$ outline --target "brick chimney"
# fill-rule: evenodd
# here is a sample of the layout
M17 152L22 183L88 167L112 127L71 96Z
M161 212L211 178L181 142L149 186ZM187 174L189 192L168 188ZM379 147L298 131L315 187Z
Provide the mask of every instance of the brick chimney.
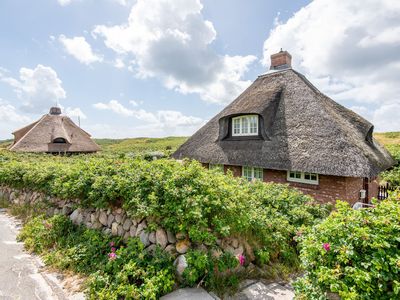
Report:
M291 61L292 57L287 51L283 51L281 48L280 52L271 55L271 65L270 70L280 70L284 69L291 68Z

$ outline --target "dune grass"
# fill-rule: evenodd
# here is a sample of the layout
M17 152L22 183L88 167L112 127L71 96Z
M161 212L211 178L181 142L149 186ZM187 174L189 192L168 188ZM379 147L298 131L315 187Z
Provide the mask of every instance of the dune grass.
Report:
M163 138L140 138L118 139L94 139L101 147L103 152L131 152L156 151L163 151L167 150L174 151L182 144L187 140L187 137L167 137Z
M389 145L400 145L400 132L386 132L382 133L374 133L374 137L382 144L386 146Z

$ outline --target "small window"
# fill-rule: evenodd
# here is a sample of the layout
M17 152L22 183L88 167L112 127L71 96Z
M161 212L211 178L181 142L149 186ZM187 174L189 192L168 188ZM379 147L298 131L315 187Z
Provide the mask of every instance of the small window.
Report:
M52 141L54 142L52 143L63 144L67 143L66 139L59 137L60 138L56 138Z
M263 181L263 169L254 167L243 166L242 169L242 176L248 180L248 181L259 180Z
M289 181L302 183L311 184L315 184L315 185L319 184L319 181L318 174L314 173L303 172L293 171L288 171L287 176L287 180Z
M211 164L210 162L209 166L209 170L216 170L222 173L224 173L224 165L222 164Z
M244 116L240 116L232 118L232 135L235 136L247 136L258 135L258 116L256 115L246 115Z

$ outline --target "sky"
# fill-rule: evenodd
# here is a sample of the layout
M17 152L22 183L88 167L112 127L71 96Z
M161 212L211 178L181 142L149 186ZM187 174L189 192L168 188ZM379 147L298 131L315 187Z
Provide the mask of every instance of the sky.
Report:
M302 73L320 90L342 105L355 111L375 125L375 131L400 131L400 1L396 0L280 0L24 0L1 0L0 8L0 139L12 138L12 132L36 120L52 106L59 105L68 116L96 138L186 136L192 134L232 101L260 75L269 70L270 55L282 49L291 52L293 68Z

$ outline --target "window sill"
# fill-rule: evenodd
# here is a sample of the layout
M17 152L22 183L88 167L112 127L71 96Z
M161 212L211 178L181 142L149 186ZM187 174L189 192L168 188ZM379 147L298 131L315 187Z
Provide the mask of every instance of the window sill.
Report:
M287 182L290 186L300 188L314 190L320 189L319 184L306 183L302 182L288 181L287 179Z
M263 140L263 138L259 135L255 135L253 136L230 136L224 139L224 141L238 141L245 140L243 141L254 140Z

